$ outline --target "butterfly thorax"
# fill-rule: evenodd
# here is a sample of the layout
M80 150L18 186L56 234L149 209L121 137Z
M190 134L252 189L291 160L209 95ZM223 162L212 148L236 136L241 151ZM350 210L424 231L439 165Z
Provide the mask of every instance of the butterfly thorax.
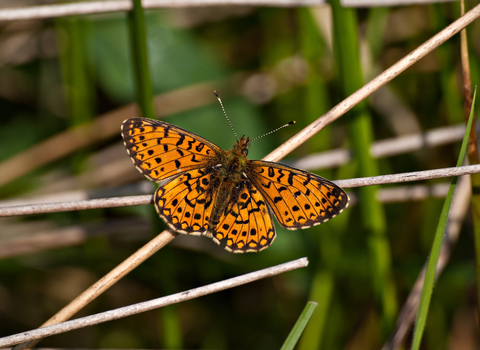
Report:
M234 145L230 151L225 152L224 158L220 172L220 177L234 183L240 181L242 177L242 175L246 169L248 164L248 158L247 160L249 137L242 136L240 140Z

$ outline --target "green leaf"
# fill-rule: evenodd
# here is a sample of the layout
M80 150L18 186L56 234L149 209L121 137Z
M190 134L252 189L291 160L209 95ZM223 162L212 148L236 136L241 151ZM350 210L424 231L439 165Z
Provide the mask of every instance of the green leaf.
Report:
M281 349L282 350L290 350L294 348L303 332L318 304L317 302L309 301L294 326L292 330L285 341Z
M450 208L458 177L453 177L441 214L435 235L430 256L428 262L422 291L419 304L414 333L412 348L412 350L417 350L419 349L425 326L430 304L432 294L435 281L436 269L442 245L442 243L448 219L448 213ZM472 107L457 163L457 167L462 165L465 156L472 123L476 91L475 89L473 100Z

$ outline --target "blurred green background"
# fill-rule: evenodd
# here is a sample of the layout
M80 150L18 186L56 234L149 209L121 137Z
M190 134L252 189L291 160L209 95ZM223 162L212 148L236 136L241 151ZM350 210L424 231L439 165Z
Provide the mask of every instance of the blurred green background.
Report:
M331 222L306 230L289 232L277 226L277 238L270 248L257 254L231 255L205 237L180 236L76 315L87 315L201 286L304 256L311 261L306 268L183 303L45 339L41 347L112 348L279 349L309 299L320 303L298 348L307 349L378 349L386 342L401 308L429 253L443 198L383 204L374 199L377 188L349 190L358 196L356 203ZM237 133L255 137L295 119L297 123L250 145L249 159L260 159L279 145L458 17L458 3L344 11L333 2L333 16L329 5L310 9L223 7L145 11L148 57L153 91L161 103L155 105L156 113L167 121L205 137L226 150L236 141L212 91L218 90ZM0 23L0 194L3 205L36 203L47 196L57 201L152 193L155 187L139 174L128 157L120 137L121 120L141 114L133 108L122 114L121 108L136 101L132 46L126 13ZM11 247L0 252L0 337L35 328L166 227L155 215L152 205L4 218L0 219L0 246ZM460 142L373 161L365 152L372 141L422 132L434 128L458 124L464 121L458 34L365 101L294 151L287 160L342 147L353 149L354 158L342 166L314 171L330 180L448 167L455 165ZM476 311L475 264L470 221L468 214L451 260L435 287L423 344L424 349L468 349L480 346ZM473 85L479 81L480 26L474 22L468 29ZM10 161L22 154L26 155L19 164ZM425 184L447 182L439 179Z

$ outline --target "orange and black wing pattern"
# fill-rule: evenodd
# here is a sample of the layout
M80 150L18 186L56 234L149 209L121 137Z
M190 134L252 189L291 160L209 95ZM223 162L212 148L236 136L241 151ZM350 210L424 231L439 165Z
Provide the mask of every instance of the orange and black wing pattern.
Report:
M122 125L122 134L127 151L138 170L151 180L157 182L187 171L213 165L218 158L217 154L224 151L214 144L198 135L162 121L143 118L131 118L124 121Z
M254 252L260 251L270 246L276 235L273 220L263 196L249 181L239 182L237 189L228 202L228 206L220 218L219 222L213 230L213 239L218 243L226 239L226 245L225 249L233 253Z
M279 223L284 227L291 230L306 228L323 223L341 213L348 205L349 199L345 191L333 183L317 175L276 163L261 161L252 161L247 176L250 180L259 190L271 208Z
M348 205L349 200L347 194L339 187L330 181L311 173L275 163L262 161L250 161L246 157L249 139L242 137L231 151L227 152L198 135L162 121L140 118L131 118L123 122L122 133L127 151L137 168L149 179L156 182L167 180L155 192L154 203L158 213L172 229L184 234L205 235L212 238L217 243L225 242L227 250L234 253L255 252L265 249L271 245L276 236L272 212L283 227L291 230L309 227L323 223L341 213Z
M218 179L210 167L205 169L196 169L185 172L164 184L157 189L154 196L154 203L158 213L168 224L173 229L181 233L198 235L203 234L211 238L211 233L208 231L213 209L218 195Z

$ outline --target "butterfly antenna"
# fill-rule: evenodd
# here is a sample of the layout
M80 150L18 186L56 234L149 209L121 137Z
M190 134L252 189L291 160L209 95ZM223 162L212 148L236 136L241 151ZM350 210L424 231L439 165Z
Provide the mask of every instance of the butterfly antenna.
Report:
M290 121L290 122L284 125L273 130L262 135L256 137L251 140L250 140L249 144L250 143L260 138L271 134L285 127L292 125L296 123L295 121Z
M223 104L219 95L217 92L217 91L214 90L214 93L217 98L217 99L219 102L226 118L235 136L237 141L238 141L238 138L234 128L233 127L229 118L224 108Z

